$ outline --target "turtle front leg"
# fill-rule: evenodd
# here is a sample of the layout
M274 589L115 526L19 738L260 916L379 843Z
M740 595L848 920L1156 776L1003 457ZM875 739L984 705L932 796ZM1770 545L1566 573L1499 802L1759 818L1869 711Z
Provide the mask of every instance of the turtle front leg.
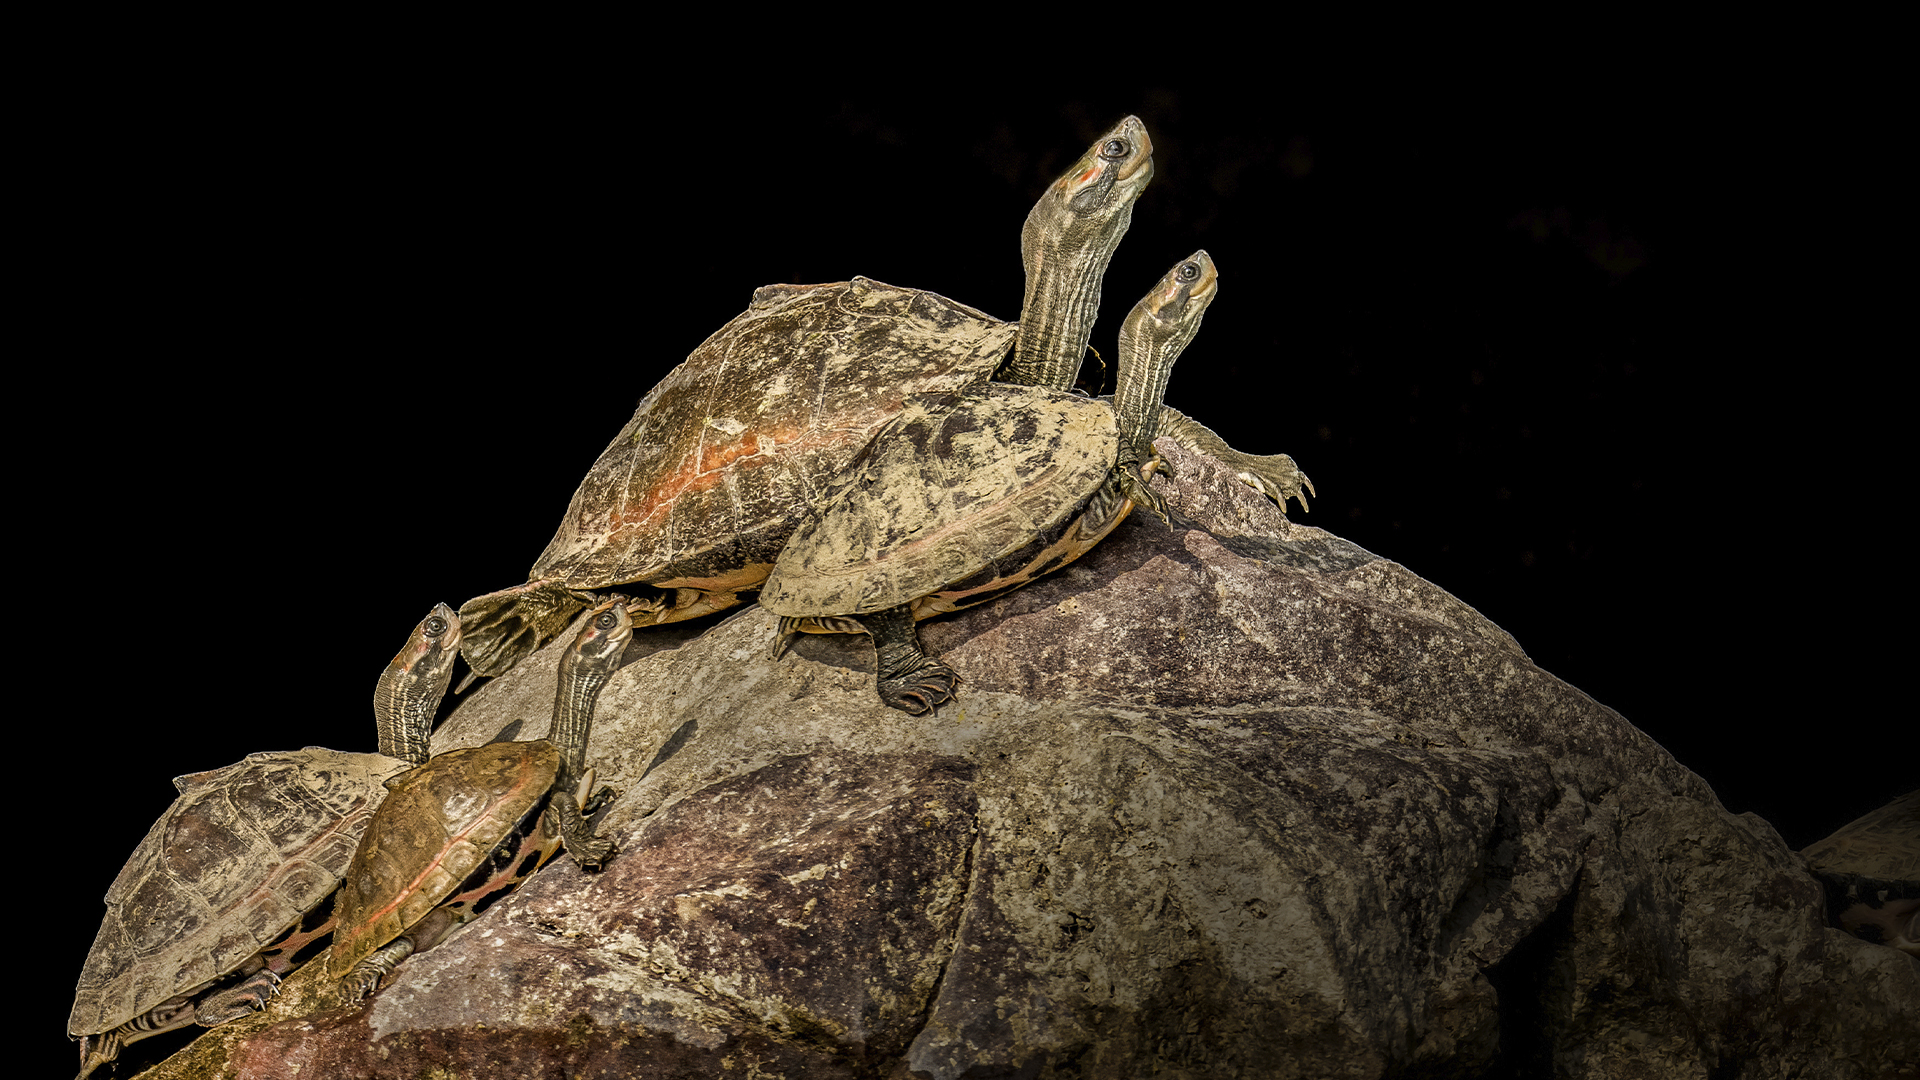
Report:
M854 617L873 639L878 660L877 691L884 704L916 716L925 715L953 699L959 676L950 668L920 648L910 605L902 605L878 612Z
M1238 479L1264 494L1284 511L1289 498L1299 500L1303 511L1307 509L1307 493L1318 495L1310 480L1287 454L1261 455L1245 454L1231 447L1214 431L1169 406L1163 406L1158 418L1158 435L1170 438L1187 449L1216 458L1228 467Z
M551 796L547 813L552 815L553 822L569 855L584 870L599 870L618 849L612 839L596 835L575 792L561 789ZM616 795L611 789L603 787L589 799L587 805L597 810ZM592 775L590 771L582 788L591 786Z
M1135 504L1155 514L1163 523L1171 527L1164 499L1149 484L1147 478L1156 470L1173 476L1170 463L1162 457L1148 444L1144 450L1125 445L1125 439L1117 455L1112 480L1117 484L1119 493Z

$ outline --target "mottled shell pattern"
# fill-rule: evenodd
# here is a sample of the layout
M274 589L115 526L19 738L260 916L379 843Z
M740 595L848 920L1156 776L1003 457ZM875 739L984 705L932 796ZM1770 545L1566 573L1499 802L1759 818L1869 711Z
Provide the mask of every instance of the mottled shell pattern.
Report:
M397 758L311 747L299 751L255 753L235 765L176 778L180 796L148 833L106 894L107 914L81 974L68 1030L77 1035L106 1032L148 1011L166 999L193 990L238 968L318 905L341 882L362 833L386 794L385 781L409 767Z
M701 592L730 607L733 593L759 586L788 537L831 479L910 401L948 399L987 381L1012 344L1017 327L936 294L858 278L848 282L809 286L773 285L756 290L750 308L714 334L650 391L577 488L558 531L532 568L529 585L477 598L462 607L467 661L481 674L496 674L565 627L586 600L571 592L629 584ZM683 597L636 624L667 622L715 607L687 608Z
M328 966L334 978L344 977L359 960L401 935L452 894L476 870L482 867L527 815L543 807L561 766L560 749L545 740L497 743L445 753L395 779L384 808L365 832L336 905L338 922ZM559 841L556 833L546 847L549 856Z
M892 424L828 491L820 513L800 526L762 591L761 604L780 615L802 617L869 613L923 598L944 585L963 595L975 578L984 588L1000 583L1028 563L1036 538L1051 537L1108 478L1118 449L1114 412L1106 405L1066 393L1036 388L989 386L960 409L911 409Z

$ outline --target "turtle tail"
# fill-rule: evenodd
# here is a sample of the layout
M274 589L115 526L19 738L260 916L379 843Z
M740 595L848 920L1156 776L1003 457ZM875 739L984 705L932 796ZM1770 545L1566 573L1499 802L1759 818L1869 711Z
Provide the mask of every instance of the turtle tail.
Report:
M577 614L593 601L593 593L572 590L550 580L539 580L473 598L461 606L461 652L476 675L489 676L503 674L566 629Z

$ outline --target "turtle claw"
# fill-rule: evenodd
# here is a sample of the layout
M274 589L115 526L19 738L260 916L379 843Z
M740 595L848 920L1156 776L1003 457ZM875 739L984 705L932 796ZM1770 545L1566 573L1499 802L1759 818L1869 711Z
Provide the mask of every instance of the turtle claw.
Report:
M581 806L581 812L583 816L590 817L619 798L619 791L609 786L602 786L589 797Z
M1247 455L1227 448L1212 450L1213 455L1230 469L1235 478L1262 494L1284 512L1289 499L1297 499L1304 513L1308 508L1307 494L1317 494L1311 481L1287 454L1262 455Z
M1303 511L1308 511L1307 494L1317 494L1310 480L1295 464L1289 455L1279 454L1261 457L1241 454L1241 461L1227 463L1235 469L1235 477L1260 492L1284 511L1289 498L1298 500Z
M353 1003L360 1002L374 992L383 976L382 972L369 970L364 971L357 968L341 981L347 1002Z
M363 1000L377 990L381 981L405 959L417 951L415 938L410 934L403 934L360 960L340 981L348 1003L356 1003Z
M228 990L208 997L197 1006L194 1012L195 1023L209 1028L228 1023L263 1009L271 998L277 994L281 978L270 969L263 969Z
M599 870L617 850L614 840L594 834L592 825L586 820L576 796L570 790L553 794L549 812L555 815L554 821L569 856L584 870ZM610 788L602 788L587 802L595 810L613 797Z
M1164 498L1149 485L1148 479L1156 469L1170 476L1174 475L1170 462L1150 450L1144 465L1138 452L1122 451L1115 465L1114 478L1123 496L1154 514L1166 525L1171 526Z
M1307 508L1305 493L1317 494L1311 482L1288 454L1250 455L1234 449L1210 429L1168 406L1162 406L1157 426L1158 436L1169 438L1191 451L1212 457L1225 464L1236 478L1252 487L1274 503L1284 512L1289 498L1298 499L1304 512Z
M924 716L934 712L939 706L953 700L959 679L956 673L944 663L929 659L927 663L914 670L891 679L881 679L877 688L881 700L888 706L915 716Z

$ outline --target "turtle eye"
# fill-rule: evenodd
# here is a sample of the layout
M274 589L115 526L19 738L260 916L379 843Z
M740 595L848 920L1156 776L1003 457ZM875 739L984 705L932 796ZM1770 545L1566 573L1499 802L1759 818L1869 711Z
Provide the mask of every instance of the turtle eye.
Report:
M602 630L609 630L618 625L618 617L610 610L600 614L595 621L596 628Z
M1111 161L1121 159L1127 156L1131 150L1130 144L1126 139L1114 138L1107 141L1100 149L1100 155L1103 159Z
M1176 281L1185 284L1196 282L1201 275L1200 267L1195 262L1188 262L1183 264L1176 270Z
M424 622L425 636L429 638L436 638L442 635L447 629L447 621L439 616L431 616Z

